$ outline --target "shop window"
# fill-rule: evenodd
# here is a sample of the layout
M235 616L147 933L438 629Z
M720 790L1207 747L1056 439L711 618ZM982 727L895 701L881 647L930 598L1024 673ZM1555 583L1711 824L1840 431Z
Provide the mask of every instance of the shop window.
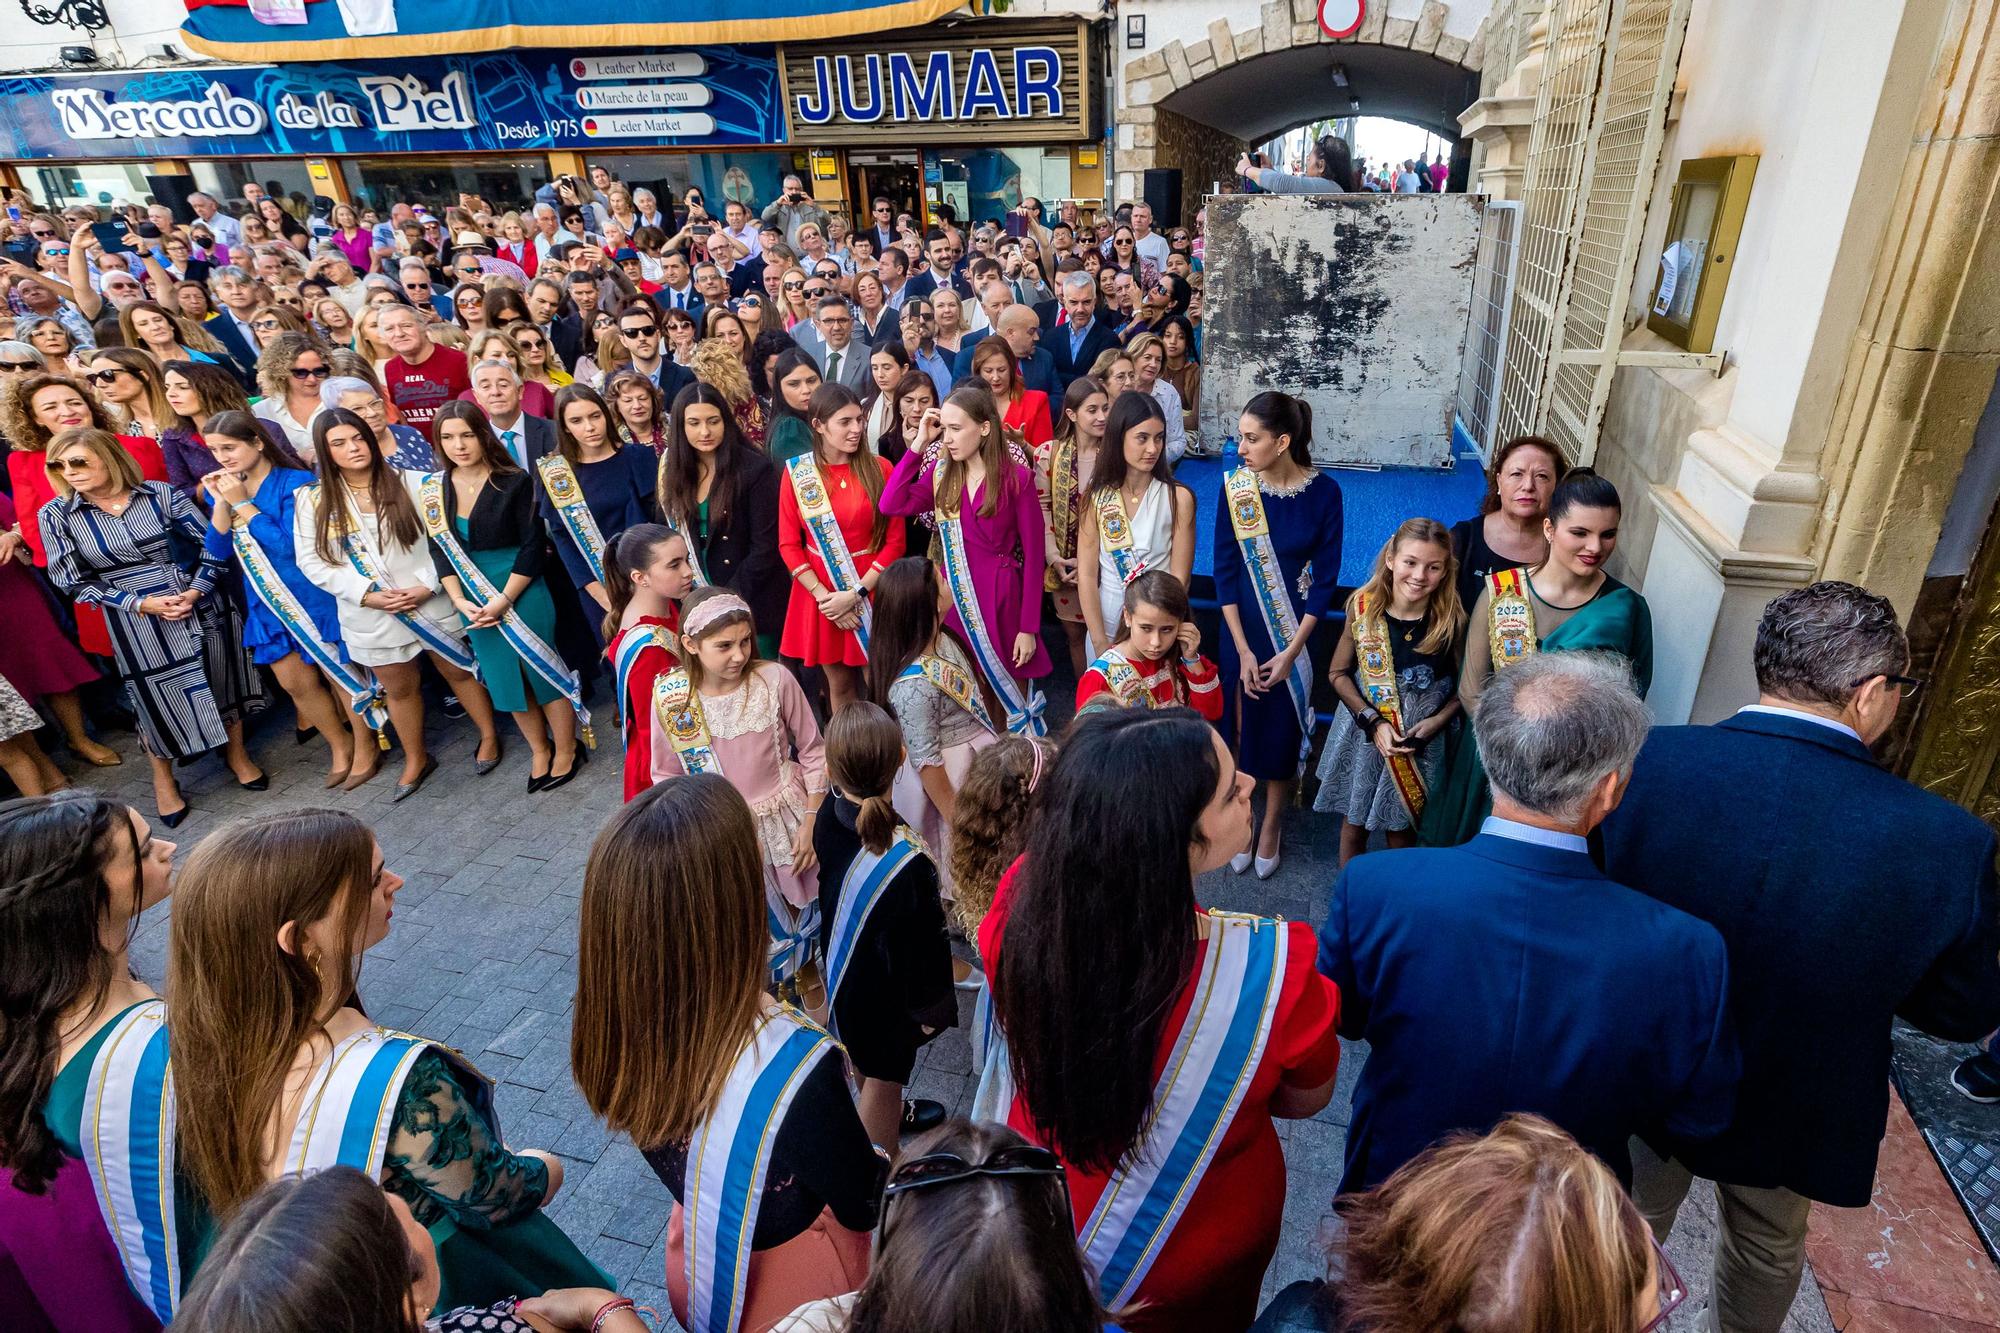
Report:
M340 162L350 195L358 205L385 214L394 203L424 204L435 211L458 204L461 192L480 196L498 212L529 209L536 190L549 181L550 172L546 156L522 157L471 157L459 159L430 159L403 157L353 158Z
M590 166L603 166L631 189L646 188L652 190L664 210L679 201L690 187L699 187L712 212L718 213L730 199L759 210L778 196L784 175L795 170L793 153L785 151L733 151L725 153L589 154L586 160Z
M198 188L221 201L227 208L231 200L241 202L244 185L254 182L271 195L294 205L294 213L307 206L316 192L303 159L233 159L193 162L189 167Z
M932 188L938 192L932 203L951 203L959 219L984 220L1000 218L1030 195L1047 203L1071 197L1071 162L1068 150L1023 146L943 153L938 161L940 180L933 181Z
M114 163L86 163L73 165L22 167L23 182L37 198L54 210L80 203L101 207L123 203L144 203L152 196L143 166Z

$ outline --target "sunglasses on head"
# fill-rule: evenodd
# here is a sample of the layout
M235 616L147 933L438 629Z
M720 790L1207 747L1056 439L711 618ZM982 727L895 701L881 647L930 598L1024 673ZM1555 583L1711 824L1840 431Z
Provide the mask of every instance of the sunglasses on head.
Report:
M307 368L294 366L289 373L292 378L302 381L327 378L332 374L328 367Z

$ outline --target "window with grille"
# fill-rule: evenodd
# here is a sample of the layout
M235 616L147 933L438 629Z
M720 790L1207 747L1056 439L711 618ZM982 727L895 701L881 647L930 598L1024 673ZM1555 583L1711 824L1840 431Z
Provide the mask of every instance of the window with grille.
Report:
M1520 201L1489 201L1483 212L1457 407L1458 418L1484 462L1491 459L1515 270L1521 205Z
M1579 463L1592 459L1624 331L1623 322L1691 0L1551 0L1549 38L1525 173L1518 275L1510 304L1497 417L1497 435L1542 434L1553 438Z

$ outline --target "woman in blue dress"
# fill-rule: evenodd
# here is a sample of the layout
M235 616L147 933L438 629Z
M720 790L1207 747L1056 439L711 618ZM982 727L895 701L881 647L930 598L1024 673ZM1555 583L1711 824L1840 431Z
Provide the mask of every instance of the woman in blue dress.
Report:
M556 451L538 460L540 513L577 591L577 602L601 650L604 645L601 624L611 605L603 584L602 554L606 546L629 526L652 521L657 472L655 455L644 445L621 445L611 414L600 394L583 384L570 384L557 393L555 403Z
M1263 819L1249 846L1230 861L1239 875L1254 862L1258 878L1268 878L1279 865L1283 815L1300 772L1312 725L1311 691L1315 673L1307 650L1313 630L1333 605L1340 565L1343 522L1342 494L1337 483L1310 465L1311 410L1304 400L1269 390L1249 400L1239 422L1240 467L1225 476L1214 535L1214 576L1225 627L1220 664L1223 680L1236 682L1237 765L1264 788Z
M315 730L331 747L327 788L338 786L347 777L360 746L375 743L366 718L349 710L346 692L334 693L315 656L320 644L332 652L335 662L346 662L335 600L300 573L294 557L293 521L298 491L315 480L309 466L246 411L225 411L207 419L203 437L220 468L203 479L202 489L212 511L205 545L212 560L241 565L246 581L244 643L256 665L267 666L295 705L299 731ZM272 599L285 604L280 588L291 596L285 614L303 613L295 632L272 606ZM315 636L319 643L309 647L301 641ZM266 583L274 572L278 587Z

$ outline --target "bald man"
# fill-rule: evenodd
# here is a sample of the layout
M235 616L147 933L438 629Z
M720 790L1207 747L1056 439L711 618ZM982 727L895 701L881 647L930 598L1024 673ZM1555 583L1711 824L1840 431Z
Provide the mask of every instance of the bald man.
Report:
M1060 413L1063 388L1051 354L1039 347L1041 332L1040 319L1032 307L1014 303L1004 283L994 283L983 296L983 301L993 302L988 308L993 325L983 338L1003 337L1014 354L1027 388L1048 394L1052 415ZM954 380L962 380L972 374L972 357L978 342L968 342L963 346L954 366Z

